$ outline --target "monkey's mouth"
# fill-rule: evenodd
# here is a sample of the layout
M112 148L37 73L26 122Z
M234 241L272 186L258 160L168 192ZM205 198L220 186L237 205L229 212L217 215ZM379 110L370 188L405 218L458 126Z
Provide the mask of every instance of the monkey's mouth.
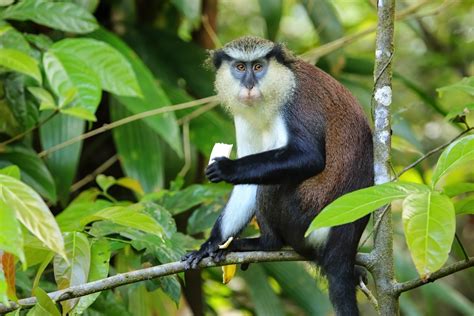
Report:
M250 105L253 103L262 99L262 95L259 89L255 87L251 88L252 89L242 88L239 92L239 93L238 97L241 102Z

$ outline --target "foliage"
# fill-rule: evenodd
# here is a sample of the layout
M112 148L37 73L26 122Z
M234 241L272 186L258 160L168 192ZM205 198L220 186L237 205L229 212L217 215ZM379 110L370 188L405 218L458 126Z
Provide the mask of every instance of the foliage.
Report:
M0 303L34 295L39 303L27 313L37 315L85 315L173 314L188 303L181 299L183 286L197 286L182 275L170 276L55 304L45 293L143 267L177 261L188 250L197 247L210 230L228 196L230 186L203 183L203 170L214 142L235 143L232 122L221 108L210 111L187 109L148 116L113 128L111 132L99 130L105 125L168 106L213 95L212 73L203 66L207 49L246 33L284 42L298 54L364 30L375 22L376 9L367 1L220 0L217 9L207 4L213 1L185 1L9 0L0 3ZM474 212L474 174L471 166L474 159L473 105L472 49L466 45L470 17L467 3L456 3L427 20L415 16L398 24L393 111L392 167L399 172L423 153L452 139L462 131L467 132L447 146L437 158L429 157L391 182L346 194L326 207L307 230L347 223L369 214L390 202L394 208L397 278L408 281L418 273L425 278L452 259L464 257L460 246L454 239L456 233L472 253L472 216ZM217 314L234 308L260 314L327 314L330 309L322 278L312 283L313 273L299 263L274 263L251 266L248 272L236 274L245 286L220 286L220 269L204 271L205 310ZM355 94L369 116L374 48L370 38L349 41L337 50L324 52L316 64L336 77ZM414 315L450 314L454 311L468 315L472 309L472 290L462 277L453 283L442 282L402 297L402 312ZM433 310L428 303L435 296L443 305ZM258 231L253 224L243 234L250 236ZM370 305L363 304L363 314L372 312ZM197 308L187 297L191 309Z

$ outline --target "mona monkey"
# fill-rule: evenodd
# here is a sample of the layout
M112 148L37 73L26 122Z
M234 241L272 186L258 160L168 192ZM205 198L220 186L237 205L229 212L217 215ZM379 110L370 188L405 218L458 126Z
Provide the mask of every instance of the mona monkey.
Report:
M311 222L325 206L345 193L373 185L373 149L371 129L360 105L347 89L324 71L296 57L282 45L261 38L248 36L237 39L210 53L210 58L216 70L215 87L221 102L233 116L235 124L238 158L234 160L221 156L206 168L206 175L211 182L227 182L235 185L228 202L214 225L209 239L196 251L189 253L183 258L187 268L195 268L202 259L209 256L216 261L222 260L227 251L278 250L287 245L309 260L316 262L328 278L330 298L337 316L359 315L357 306L355 289L360 273L355 267L355 258L359 241L368 220L368 215L354 222L335 227L318 229L305 238L305 233ZM234 239L226 250L218 248L231 237L237 237L255 215L260 229L260 238Z

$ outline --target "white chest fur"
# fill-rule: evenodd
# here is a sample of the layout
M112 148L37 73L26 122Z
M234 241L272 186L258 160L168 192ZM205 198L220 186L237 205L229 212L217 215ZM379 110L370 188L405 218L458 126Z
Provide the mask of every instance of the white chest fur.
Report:
M288 141L288 135L287 128L281 115L277 114L270 122L264 119L259 119L257 115L251 119L241 116L235 116L235 121L237 144L237 151L238 157L242 157L248 155L270 150L285 146Z

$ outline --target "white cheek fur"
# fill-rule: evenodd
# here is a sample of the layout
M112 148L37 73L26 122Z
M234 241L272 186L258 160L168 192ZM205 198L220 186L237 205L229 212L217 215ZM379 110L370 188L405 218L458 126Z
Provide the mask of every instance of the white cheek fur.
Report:
M330 227L324 227L315 230L312 232L310 234L307 238L306 236L305 242L314 247L321 247L325 245L330 231Z

